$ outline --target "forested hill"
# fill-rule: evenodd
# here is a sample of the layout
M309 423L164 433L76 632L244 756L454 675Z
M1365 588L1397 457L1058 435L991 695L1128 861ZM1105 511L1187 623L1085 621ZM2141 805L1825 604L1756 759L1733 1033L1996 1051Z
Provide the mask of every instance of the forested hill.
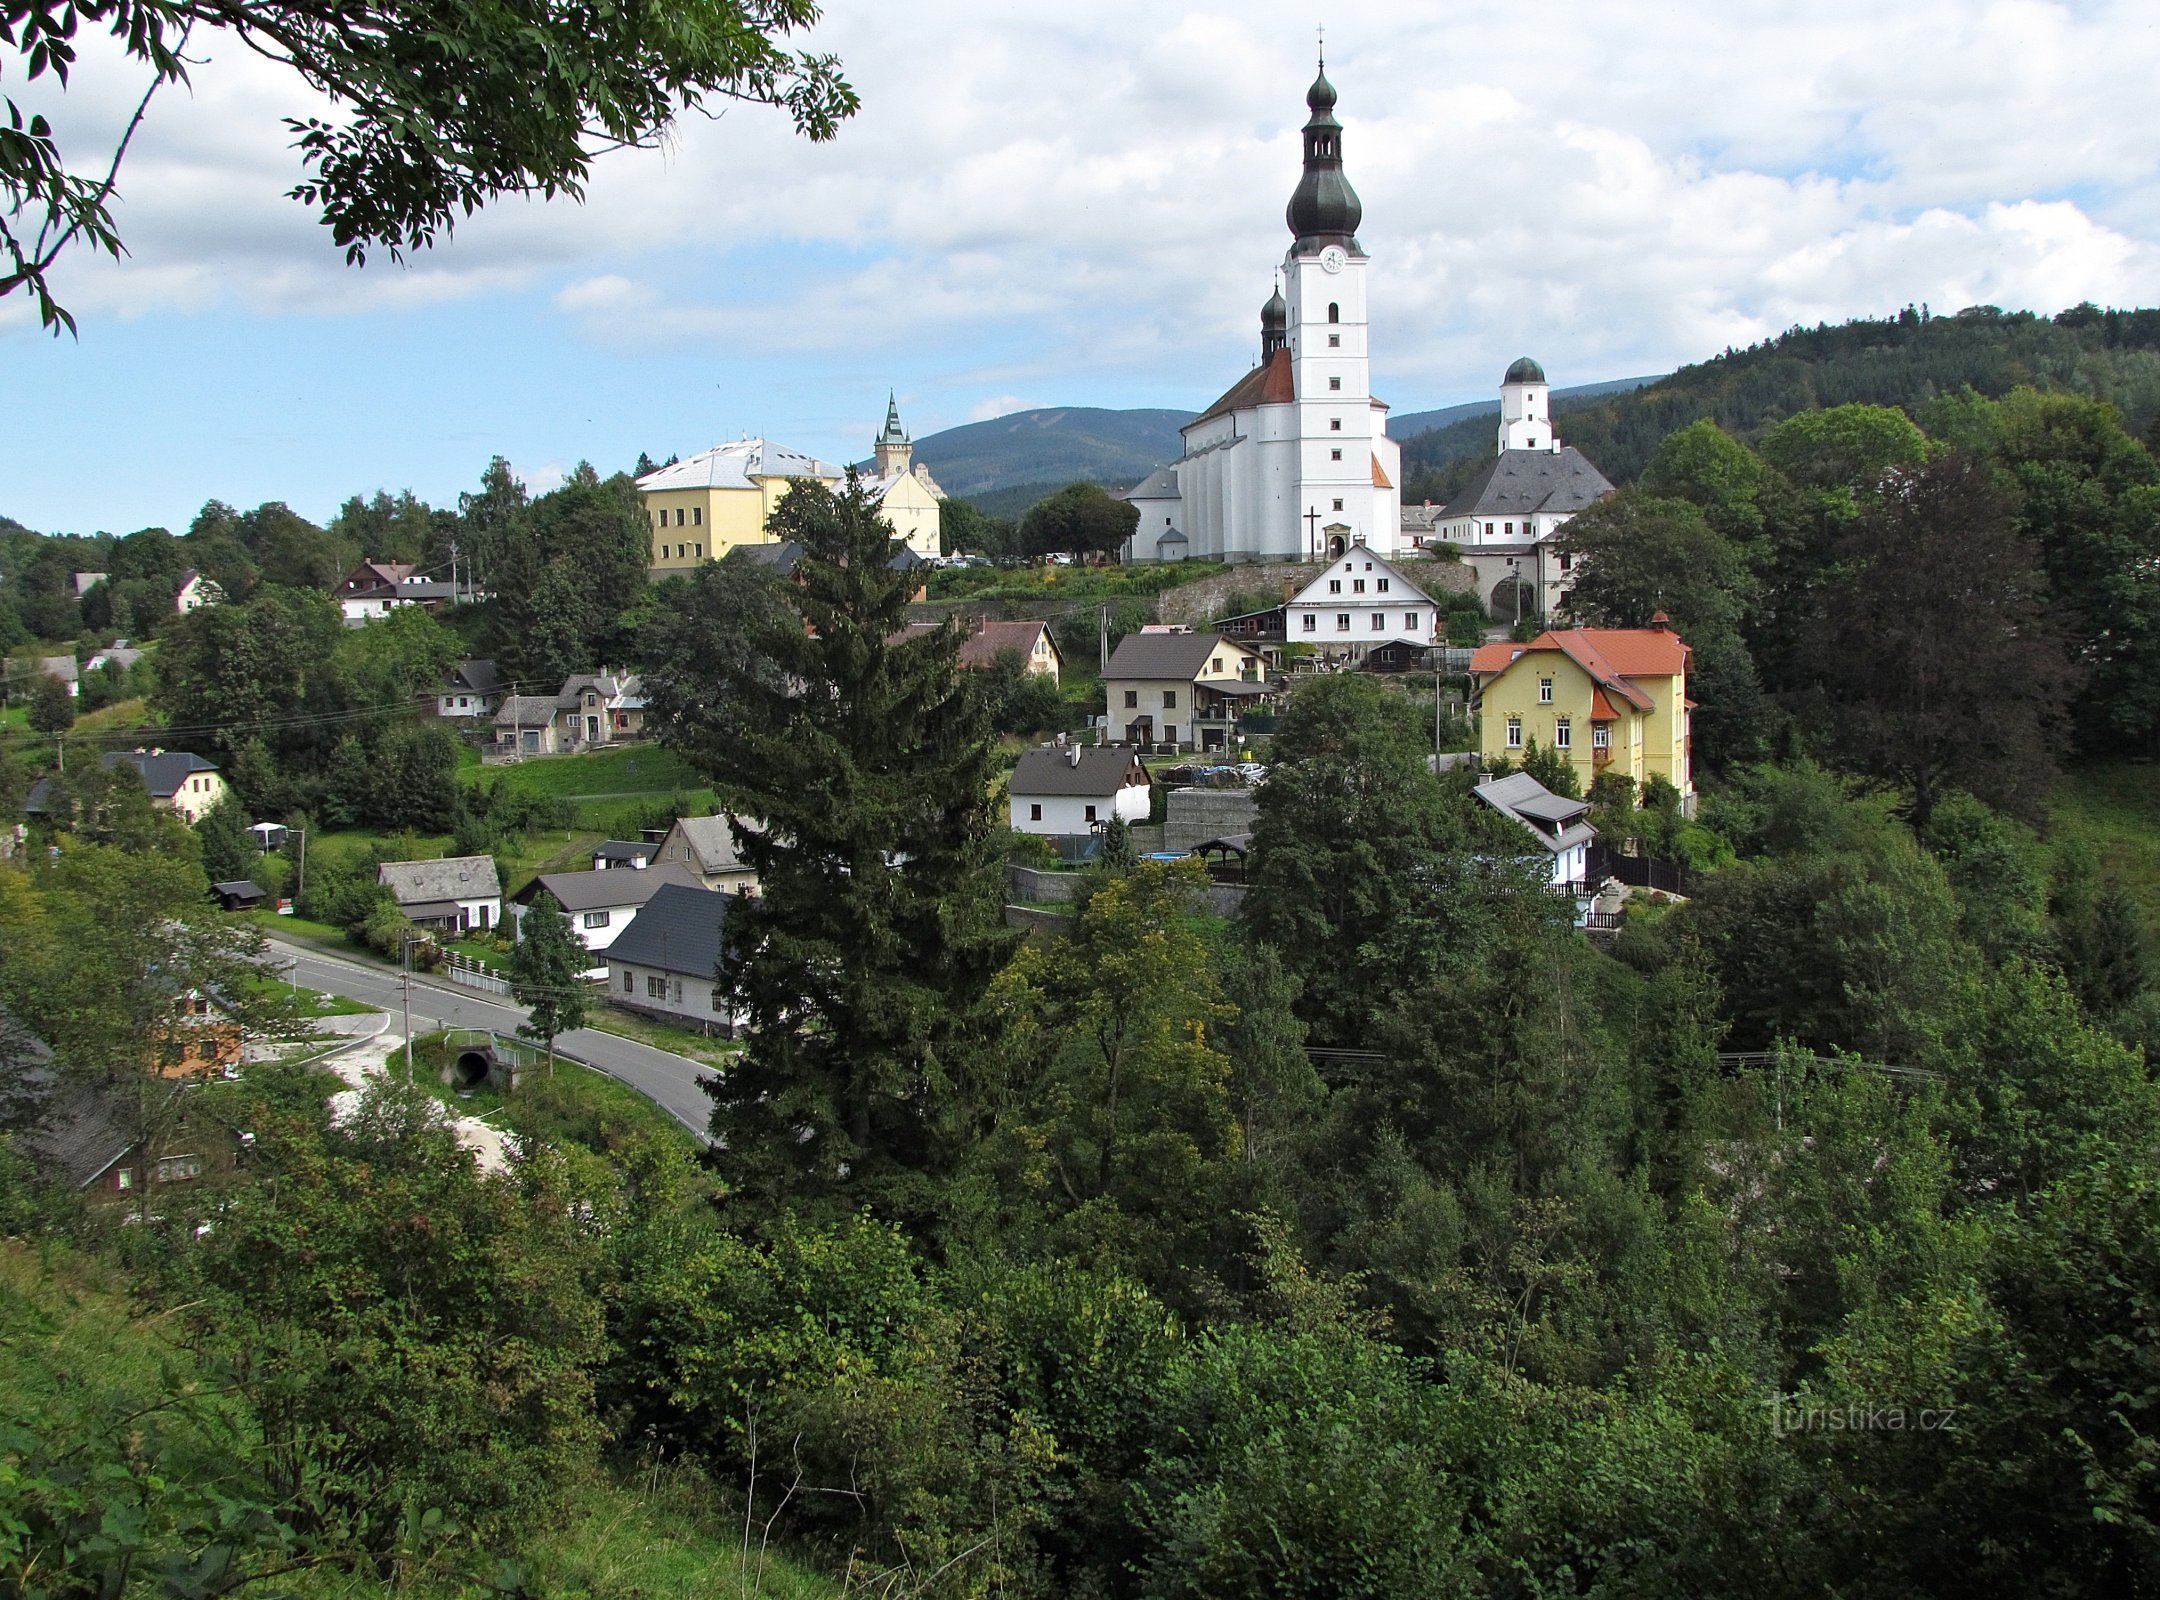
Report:
M1797 412L1855 402L1914 408L1966 386L1995 398L2020 385L2069 390L2113 402L2136 433L2144 434L2160 411L2160 310L2104 311L2087 303L2052 317L1977 306L1943 318L1909 307L1894 318L1794 329L1770 341L1719 355L1630 394L1573 406L1554 396L1562 434L1618 484L1633 481L1667 434L1703 417L1745 437ZM1491 426L1481 417L1404 440L1406 500L1445 501L1491 449Z
M1079 480L1126 486L1181 453L1180 428L1191 414L1175 410L1060 407L1029 410L928 435L916 441L915 453L949 493L970 497L1023 485L1058 485Z

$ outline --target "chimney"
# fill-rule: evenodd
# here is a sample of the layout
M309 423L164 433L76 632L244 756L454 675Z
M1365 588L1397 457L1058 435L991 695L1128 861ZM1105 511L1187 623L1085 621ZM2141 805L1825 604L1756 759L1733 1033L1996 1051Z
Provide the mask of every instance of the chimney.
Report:
M1651 620L1651 627L1657 631L1662 632L1670 631L1670 620L1669 615L1661 609L1655 612Z
M1080 765L1081 749L1075 745L1068 748L1066 752L1066 758L1069 767L1075 769Z
M1298 585L1295 580L1285 579L1282 583L1282 596L1285 602L1293 600L1298 592Z

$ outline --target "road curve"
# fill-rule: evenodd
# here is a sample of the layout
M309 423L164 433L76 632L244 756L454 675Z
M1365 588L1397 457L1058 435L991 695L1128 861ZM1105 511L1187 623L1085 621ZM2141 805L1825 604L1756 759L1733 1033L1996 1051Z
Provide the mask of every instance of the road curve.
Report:
M592 1029L580 1029L558 1036L557 1051L612 1076L645 1095L701 1140L706 1139L712 1104L699 1084L716 1074L699 1062L615 1035ZM381 1008L401 1028L405 1001L398 974L281 940L273 934L268 941L276 953L274 967L280 977L290 974L302 984ZM512 1003L415 975L411 988L411 1015L415 1033L458 1027L486 1028L510 1035L526 1017L526 1011Z

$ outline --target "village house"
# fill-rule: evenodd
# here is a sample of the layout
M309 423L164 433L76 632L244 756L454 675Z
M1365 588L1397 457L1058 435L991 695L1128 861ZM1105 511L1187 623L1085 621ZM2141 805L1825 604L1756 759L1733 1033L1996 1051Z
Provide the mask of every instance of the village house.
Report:
M1589 850L1597 833L1586 820L1589 802L1554 794L1527 773L1517 772L1481 783L1474 791L1477 798L1527 831L1550 857L1549 881L1555 888L1575 894L1586 906L1591 894L1587 882Z
M1170 748L1226 749L1233 742L1242 712L1270 701L1274 692L1266 679L1264 662L1258 650L1211 633L1196 633L1184 628L1151 626L1122 638L1103 673L1106 696L1106 727L1115 742Z
M598 872L621 869L641 870L651 866L658 848L658 838L650 834L640 841L607 840L594 847L591 853L591 870Z
M726 919L739 897L673 882L663 884L607 949L609 998L625 1009L731 1036L741 1020L719 979Z
M571 675L554 696L506 695L490 721L495 731L495 755L497 759L569 753L641 739L646 702L640 677L604 671Z
M1004 620L978 617L960 619L963 634L958 663L964 668L978 670L988 668L1009 652L1020 660L1027 671L1049 677L1053 683L1060 682L1063 668L1062 656L1047 622L1037 619ZM911 624L895 638L915 637L934 632L941 624Z
M347 626L357 626L388 615L396 607L416 604L433 611L460 598L456 584L429 578L410 563L362 561L333 590Z
M554 896L573 932L588 952L605 952L629 926L642 907L668 884L704 891L696 878L681 866L665 865L639 871L594 871L541 874L515 896L509 911L516 937L522 939L525 914L542 891Z
M57 655L38 658L37 670L39 675L57 680L62 683L71 698L79 695L80 668L74 655Z
M499 707L503 694L503 685L495 663L486 659L466 659L452 671L436 695L436 714L443 719L474 720L488 718Z
M233 1131L224 1119L195 1112L189 1084L176 1082L158 1127L146 1140L137 1138L119 1090L111 1085L56 1081L47 1067L33 1064L27 1070L41 1101L34 1123L18 1136L18 1146L45 1179L80 1193L91 1205L103 1208L142 1207L155 1215L160 1192L198 1187L231 1174L254 1136Z
M1126 747L1085 747L1068 743L1040 746L1022 754L1008 788L1010 826L1017 831L1042 835L1085 835L1115 817L1128 823L1145 822L1150 814L1152 783L1136 752Z
M1639 788L1653 776L1665 778L1679 791L1684 815L1693 815L1690 708L1685 689L1691 651L1660 611L1649 629L1573 629L1549 631L1526 644L1494 643L1479 648L1471 658L1476 710L1481 714L1482 753L1487 762L1520 761L1530 741L1560 753L1576 770L1585 794L1598 776L1611 772L1632 779Z
M400 911L417 927L454 937L470 931L486 931L501 924L501 886L494 859L486 854L425 861L382 863L378 869L378 883L389 889Z
M220 585L199 571L191 568L182 574L176 593L175 608L178 613L185 614L204 606L223 602L224 595Z
M241 1028L221 1004L200 989L190 988L175 999L170 1016L157 1031L155 1068L163 1077L200 1077L237 1068L242 1058Z
M655 859L659 864L680 866L691 872L705 888L736 893L755 892L758 883L754 872L741 857L726 814L677 820L662 840ZM749 819L737 819L746 832L763 833L762 824Z
M191 753L154 749L104 753L99 759L102 766L109 769L124 765L136 771L156 808L172 812L192 827L229 792L216 766ZM45 777L32 786L21 807L26 815L42 816L57 780Z

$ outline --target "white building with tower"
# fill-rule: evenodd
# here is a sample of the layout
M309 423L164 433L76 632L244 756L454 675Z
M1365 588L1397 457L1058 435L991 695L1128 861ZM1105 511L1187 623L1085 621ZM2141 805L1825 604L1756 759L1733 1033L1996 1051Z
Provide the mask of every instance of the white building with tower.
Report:
M1125 552L1128 561L1210 559L1233 561L1325 560L1361 543L1387 556L1401 549L1400 452L1385 430L1387 407L1372 395L1370 383L1366 253L1356 237L1363 209L1342 168L1342 130L1333 113L1338 98L1323 65L1306 98L1311 113L1303 131L1303 173L1285 213L1293 241L1282 266L1280 285L1262 308L1259 363L1183 430L1184 453L1125 496L1140 509L1139 525Z
M1576 515L1615 491L1610 481L1576 449L1563 443L1552 425L1549 384L1539 362L1524 356L1509 366L1501 384L1501 412L1495 456L1441 511L1410 514L1405 533L1414 543L1445 543L1457 546L1478 575L1480 596L1492 616L1503 621L1558 612L1573 580L1567 558L1549 545L1556 533Z

